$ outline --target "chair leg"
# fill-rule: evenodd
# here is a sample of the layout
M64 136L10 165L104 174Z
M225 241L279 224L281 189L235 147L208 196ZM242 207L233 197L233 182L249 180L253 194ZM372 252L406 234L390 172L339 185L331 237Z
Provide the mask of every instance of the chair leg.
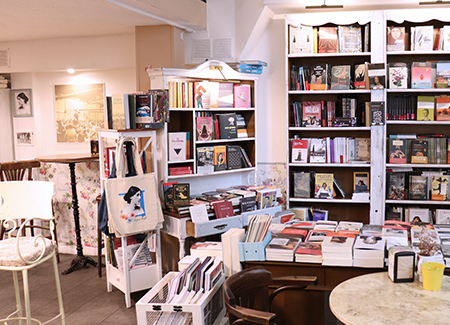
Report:
M55 279L56 288L57 292L59 308L59 312L61 316L61 324L64 325L65 323L65 317L63 304L61 287L60 285L59 272L57 264L57 259L55 255L54 255L52 259L53 260L53 264Z
M13 278L14 288L16 300L16 306L17 310L16 312L18 317L22 317L23 316L23 312L22 308L20 292L19 286L18 273L17 271L13 271Z
M28 275L28 271L29 270L25 269L23 270L22 271L23 281L24 297L25 307L27 324L31 324L31 315L30 298L29 294Z

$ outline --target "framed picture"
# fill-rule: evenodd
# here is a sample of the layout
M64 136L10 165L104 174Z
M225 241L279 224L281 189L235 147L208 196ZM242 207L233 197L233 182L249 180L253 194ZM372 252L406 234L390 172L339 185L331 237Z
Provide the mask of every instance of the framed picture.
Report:
M11 92L11 102L13 113L13 117L32 117L32 89L12 89Z
M34 144L34 137L33 132L17 132L16 135L16 142L18 146L33 146Z

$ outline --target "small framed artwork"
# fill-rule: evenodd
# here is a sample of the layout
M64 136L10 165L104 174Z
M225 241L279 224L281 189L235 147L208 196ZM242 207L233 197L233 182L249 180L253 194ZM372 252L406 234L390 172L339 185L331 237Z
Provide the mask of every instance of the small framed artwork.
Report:
M33 132L17 132L16 135L16 141L17 145L22 146L33 146L34 144L34 139Z
M13 117L33 117L32 104L32 89L12 89L11 92L11 102L13 113Z

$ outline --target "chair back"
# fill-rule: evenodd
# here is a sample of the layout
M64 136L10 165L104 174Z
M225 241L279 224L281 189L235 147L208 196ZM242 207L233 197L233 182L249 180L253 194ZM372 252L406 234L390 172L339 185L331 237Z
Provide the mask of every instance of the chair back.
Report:
M45 220L49 220L53 219L52 206L52 200L54 188L54 184L52 182L42 181L34 181L30 182L18 181L12 181L8 182L0 182L0 220L13 219L22 219L37 218Z
M41 166L38 160L34 159L35 160L29 160L17 161L1 163L0 166L0 181L15 181L28 180L32 180L32 168L39 167Z

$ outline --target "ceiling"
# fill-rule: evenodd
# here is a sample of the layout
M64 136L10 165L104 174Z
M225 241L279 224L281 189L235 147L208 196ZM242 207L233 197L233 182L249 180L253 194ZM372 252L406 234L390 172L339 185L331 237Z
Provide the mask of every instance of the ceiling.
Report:
M169 23L174 22L190 28L197 29L202 27L186 20L178 9L171 8L178 1L158 0L0 0L0 41L18 41L64 37L101 36L134 33L135 26L143 26ZM130 5L141 10L141 13L125 8ZM196 0L194 5L200 4L206 6L203 2ZM182 7L188 5L189 0L184 0ZM156 15L162 19L155 19L150 15ZM115 4L120 2L123 6Z

